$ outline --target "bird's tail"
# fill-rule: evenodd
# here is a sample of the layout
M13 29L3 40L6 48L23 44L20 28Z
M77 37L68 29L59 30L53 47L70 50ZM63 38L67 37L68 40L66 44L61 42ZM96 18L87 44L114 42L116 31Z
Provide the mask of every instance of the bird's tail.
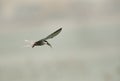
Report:
M46 41L48 46L50 46L52 49L52 45L48 42Z

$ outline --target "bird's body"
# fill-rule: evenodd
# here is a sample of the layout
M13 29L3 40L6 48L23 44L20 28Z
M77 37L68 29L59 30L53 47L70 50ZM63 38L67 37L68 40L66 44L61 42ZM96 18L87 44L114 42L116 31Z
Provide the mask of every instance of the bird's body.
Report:
M62 28L59 29L46 37L46 38L40 40L35 42L32 46L32 48L36 46L48 45L48 46L52 47L50 43L49 44L47 40L52 38L57 35L61 32Z
M40 41L35 42L32 47L33 48L35 46L40 46L45 44L47 43L43 40L38 40Z

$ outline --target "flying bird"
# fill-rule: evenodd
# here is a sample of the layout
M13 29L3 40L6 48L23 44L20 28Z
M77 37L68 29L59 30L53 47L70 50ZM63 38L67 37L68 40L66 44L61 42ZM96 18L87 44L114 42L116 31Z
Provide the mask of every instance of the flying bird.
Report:
M51 34L44 38L40 40L35 42L32 46L32 48L36 46L49 45L47 46L53 47L51 45L47 40L52 38L56 36L61 32L62 28L61 28L57 30Z

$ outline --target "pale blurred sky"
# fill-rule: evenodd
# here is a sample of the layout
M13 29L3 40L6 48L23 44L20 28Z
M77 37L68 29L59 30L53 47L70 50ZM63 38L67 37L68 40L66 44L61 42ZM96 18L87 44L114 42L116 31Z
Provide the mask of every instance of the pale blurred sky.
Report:
M33 21L34 23L33 18L35 21L39 21L38 20L43 22L45 20L62 19L62 20L68 18L72 18L76 20L84 21L84 22L88 21L90 23L91 20L95 21L97 20L99 22L104 20L105 22L109 22L118 22L120 18L118 17L120 17L119 12L120 14L120 1L118 0L63 0L59 1L53 0L9 0L1 0L1 4L0 9L1 13L0 14L1 20L8 21L6 20L12 21L10 20L16 21L16 20L20 22L20 20L29 21ZM114 21L112 21L114 18Z
M115 71L119 71L120 67L120 50L119 52L120 46L120 0L58 0L4 0L0 0L0 41L1 39L0 46L0 81L49 81L106 81L120 81L119 77L120 73ZM43 38L56 30L61 27L63 28L62 32L57 36L49 41L53 47L52 49L46 46L39 47L33 48L35 49L29 48L24 48L24 40L39 40Z
M104 46L105 48L104 50L108 50L113 48L113 51L116 52L117 48L119 48L120 42L119 44L120 39L119 35L120 30L119 25L120 27L120 1L118 0L61 0L59 1L53 0L6 0L0 0L0 25L1 45L1 53L5 54L7 53L11 53L10 50L13 50L14 53L14 48L18 49L18 51L23 50L19 48L19 47L23 45L23 41L27 39L32 40L38 40L42 38L43 36L43 38L54 31L61 27L63 28L63 30L58 38L53 39L53 44L55 40L55 44L59 43L58 48L60 44L60 48L57 49L59 49L68 50L73 49L70 51L77 50L79 54L79 49L93 48L100 47L102 50ZM107 49L108 46L109 49Z

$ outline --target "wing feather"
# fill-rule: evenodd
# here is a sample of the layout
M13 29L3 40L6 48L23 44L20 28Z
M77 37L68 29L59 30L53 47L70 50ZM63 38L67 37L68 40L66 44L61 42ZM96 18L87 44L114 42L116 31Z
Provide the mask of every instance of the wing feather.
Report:
M49 35L45 38L43 39L45 40L50 39L56 36L61 32L62 28L61 28L57 30L56 31Z

